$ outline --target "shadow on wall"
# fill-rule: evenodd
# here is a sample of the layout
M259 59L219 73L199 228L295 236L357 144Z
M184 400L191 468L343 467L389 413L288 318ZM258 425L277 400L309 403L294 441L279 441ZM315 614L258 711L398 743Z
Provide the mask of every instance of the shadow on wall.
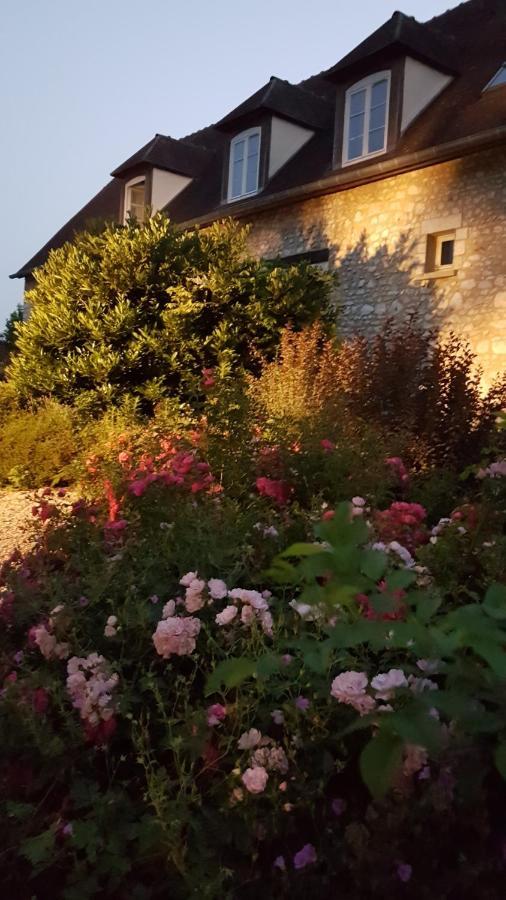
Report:
M370 337L380 331L386 320L404 321L414 316L425 331L441 327L451 311L448 299L433 281L422 280L423 262L417 255L419 251L415 240L407 233L402 234L392 249L385 242L373 248L367 234L363 232L357 244L342 252L339 246L334 248L330 263L338 276L338 289L341 312L340 329L344 336L359 333Z

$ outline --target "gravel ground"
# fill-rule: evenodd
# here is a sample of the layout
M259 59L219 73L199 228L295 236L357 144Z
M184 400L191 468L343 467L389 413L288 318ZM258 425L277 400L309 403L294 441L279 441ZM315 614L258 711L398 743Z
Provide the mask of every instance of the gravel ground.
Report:
M25 491L0 491L0 564L17 548L24 550L30 546L33 520L31 510L34 503L34 493Z

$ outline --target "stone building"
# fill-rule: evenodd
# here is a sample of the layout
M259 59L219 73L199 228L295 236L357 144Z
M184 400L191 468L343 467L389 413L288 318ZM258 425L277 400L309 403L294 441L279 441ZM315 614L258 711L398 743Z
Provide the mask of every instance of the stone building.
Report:
M289 261L303 257L339 273L340 328L345 334L377 332L386 318L402 319L415 312L424 326L455 331L468 339L483 368L486 382L506 366L506 0L469 0L424 24L398 13L330 69L295 86L275 77L216 124L179 140L159 134L112 172L112 180L13 277L29 278L53 247L59 246L95 219L122 221L161 209L182 226L204 225L231 215L251 225L250 247L259 256Z

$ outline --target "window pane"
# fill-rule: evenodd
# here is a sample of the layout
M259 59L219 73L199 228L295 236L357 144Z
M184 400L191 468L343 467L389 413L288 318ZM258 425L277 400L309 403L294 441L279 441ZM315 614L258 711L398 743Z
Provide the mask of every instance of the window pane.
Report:
M257 155L259 150L259 134L254 134L249 136L248 143L248 157Z
M258 167L258 153L253 156L248 156L247 164L246 183L246 193L256 191L258 187L257 179Z
M350 100L350 115L352 116L364 112L365 108L365 102L366 90L361 90L351 94Z
M384 149L384 135L385 131L383 127L369 132L368 148L368 152L371 153L379 151Z
M385 123L386 113L386 107L383 103L383 105L371 108L370 115L369 127L370 131L380 128L384 127Z
M387 81L388 80L384 79L378 82L373 85L371 95L371 107L380 106L378 105L386 104L387 94Z
M454 241L455 240L451 239L441 241L441 254L440 265L443 266L452 265L454 256Z
M349 138L354 139L362 136L364 129L364 122L365 118L364 114L351 116L349 124Z
M242 182L243 166L243 162L242 157L241 159L234 161L232 171L232 189L231 193L232 197L236 197L242 195Z
M233 157L234 161L242 160L244 157L245 141L241 140L236 142L233 146Z
M348 159L355 159L362 156L363 144L363 138L361 134L358 138L350 138L348 142Z

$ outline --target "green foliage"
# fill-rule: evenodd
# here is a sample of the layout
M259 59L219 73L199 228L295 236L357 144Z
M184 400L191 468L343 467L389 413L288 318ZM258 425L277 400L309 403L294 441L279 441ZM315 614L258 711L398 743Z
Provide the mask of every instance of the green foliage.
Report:
M298 328L325 311L329 278L307 265L285 268L256 261L246 255L244 231L230 221L216 224L204 231L180 232L160 213L141 225L132 222L127 228L110 226L98 234L80 234L73 243L52 252L46 264L35 272L36 286L27 296L31 316L18 332L18 351L7 373L22 398L50 396L93 413L135 398L146 411L166 396L201 394L200 379L203 368L214 368L223 374L239 369L256 370L260 357L274 354L281 328L291 321Z
M16 308L9 316L6 322L3 334L3 339L7 347L8 352L12 353L15 349L18 331L18 323L22 323L24 320L24 309L23 304L18 304Z
M54 401L48 401L36 409L11 412L1 423L1 396L0 399L0 484L9 484L19 487L39 487L68 480L77 448L74 423L70 411ZM7 395L6 402L10 401Z

